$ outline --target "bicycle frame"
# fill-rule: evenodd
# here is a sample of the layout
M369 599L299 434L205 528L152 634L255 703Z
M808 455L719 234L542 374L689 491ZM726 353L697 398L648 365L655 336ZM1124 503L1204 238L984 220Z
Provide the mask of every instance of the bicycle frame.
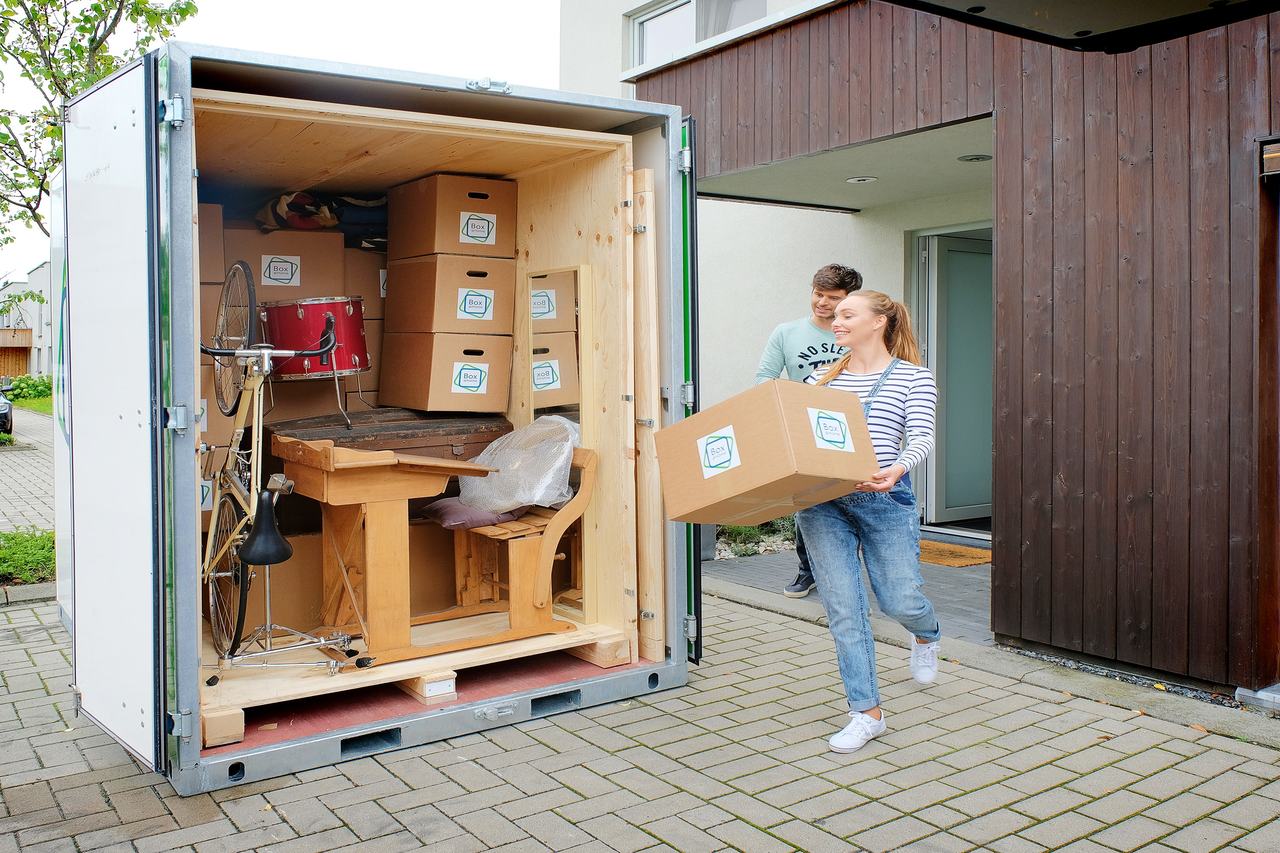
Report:
M213 479L212 510L202 569L202 580L207 582L212 574L213 569L244 530L253 524L258 503L253 499L261 489L261 455L263 400L263 388L266 378L261 365L251 360L245 367L246 377L240 396L242 404L248 400L250 405L240 405L237 410L226 458ZM230 494L245 514L223 543L222 550L212 553L216 537L211 533L217 529L222 494ZM236 469L242 457L240 448L251 410L252 416L249 466L250 473L248 490L242 483Z

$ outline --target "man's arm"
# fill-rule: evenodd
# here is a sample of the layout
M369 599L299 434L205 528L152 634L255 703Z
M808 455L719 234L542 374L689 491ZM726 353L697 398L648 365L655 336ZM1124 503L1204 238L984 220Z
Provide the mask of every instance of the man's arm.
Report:
M778 378L785 372L785 358L782 345L782 330L779 326L771 334L761 357L756 374L756 384Z

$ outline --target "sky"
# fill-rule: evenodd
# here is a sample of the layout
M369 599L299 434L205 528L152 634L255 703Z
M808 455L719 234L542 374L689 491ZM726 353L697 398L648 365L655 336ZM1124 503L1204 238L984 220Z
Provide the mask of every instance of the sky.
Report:
M559 1L553 0L366 0L360 4L342 0L198 0L199 13L181 26L176 37L182 40L286 55L322 58L340 62L395 68L467 78L485 78L554 89L559 79ZM15 243L0 248L0 281L26 278L27 272L48 258L48 240L36 229L17 227ZM13 77L3 97L8 104L22 99L18 81Z

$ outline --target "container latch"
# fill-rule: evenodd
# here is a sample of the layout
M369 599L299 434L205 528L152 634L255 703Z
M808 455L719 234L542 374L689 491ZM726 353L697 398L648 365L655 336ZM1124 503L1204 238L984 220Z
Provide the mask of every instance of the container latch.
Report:
M195 735L195 717L189 709L182 709L177 714L167 713L167 733L184 739L189 739Z
M466 88L476 91L484 91L505 94L510 94L512 90L510 85L505 81L493 80L487 77L477 80L468 80L466 84Z

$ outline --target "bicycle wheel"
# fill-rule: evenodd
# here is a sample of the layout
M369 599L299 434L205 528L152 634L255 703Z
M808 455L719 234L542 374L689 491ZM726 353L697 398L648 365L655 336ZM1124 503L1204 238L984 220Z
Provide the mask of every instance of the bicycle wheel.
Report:
M212 347L222 349L249 349L257 343L255 289L251 270L245 261L237 261L229 269L222 287ZM230 417L236 413L245 379L245 366L236 359L215 357L215 395L219 408L225 416Z
M222 552L226 544L230 542L208 578L209 618L213 642L219 657L229 657L235 655L243 638L245 615L251 578L248 567L239 560L238 550L244 536L243 530L236 532L245 514L239 505L230 495L223 494L219 502L216 528L208 534L215 537L213 554Z

